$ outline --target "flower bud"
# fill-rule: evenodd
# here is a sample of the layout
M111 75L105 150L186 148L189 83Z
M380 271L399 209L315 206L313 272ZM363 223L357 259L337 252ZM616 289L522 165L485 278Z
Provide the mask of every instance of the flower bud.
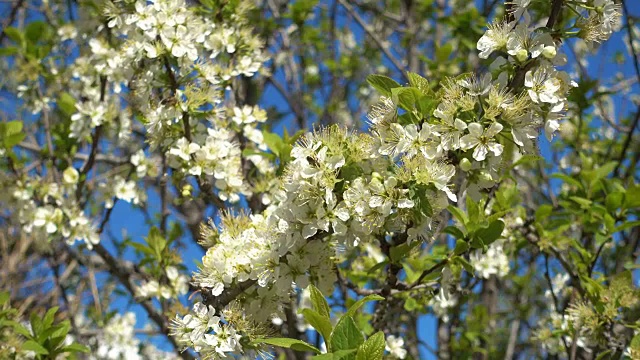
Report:
M63 171L63 182L68 185L72 185L77 183L79 179L79 172L73 167L71 166L69 167Z
M460 162L459 164L461 169L466 172L468 172L470 169L471 171L472 166L471 162L466 158L463 158Z
M557 53L557 52L555 47L550 45L551 46L545 46L543 49L542 54L545 58L550 59L554 59Z
M528 58L528 51L525 49L521 49L517 51L515 56L516 58L519 62L523 62L527 60Z

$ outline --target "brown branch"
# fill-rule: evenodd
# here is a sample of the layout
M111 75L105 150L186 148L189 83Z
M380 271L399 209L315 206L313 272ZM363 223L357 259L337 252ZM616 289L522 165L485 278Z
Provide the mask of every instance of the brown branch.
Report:
M391 62L394 66L403 76L405 80L409 80L406 77L406 69L404 65L393 55L389 49L384 43L382 39L380 39L373 29L369 26L355 10L346 0L338 0L339 2L363 29L370 36L385 55Z
M640 120L640 107L639 105L636 111L635 116L624 143L616 166L613 171L614 177L618 177L620 168L625 159L627 150L629 149L635 130Z
M119 281L128 291L131 295L135 297L135 285L131 275L136 271L130 267L126 266L110 254L108 250L101 244L96 244L93 249L108 266L110 274L116 277ZM136 302L141 305L145 310L150 318L153 320L176 350L180 350L180 347L172 336L169 335L169 320L162 314L157 312L150 300L144 300L140 299ZM196 359L188 352L180 352L181 359L189 360ZM82 258L78 256L76 260L87 267L83 262ZM68 251L73 257L74 252Z
M551 7L551 12L548 19L546 26L548 29L553 30L553 28L558 21L562 12L562 8L564 3L564 0L552 0Z
M6 32L5 31L7 27L8 27L14 22L20 7L21 9L25 2L25 0L17 0L13 7L12 8L10 13L5 24L0 32L0 43L4 40L6 36Z

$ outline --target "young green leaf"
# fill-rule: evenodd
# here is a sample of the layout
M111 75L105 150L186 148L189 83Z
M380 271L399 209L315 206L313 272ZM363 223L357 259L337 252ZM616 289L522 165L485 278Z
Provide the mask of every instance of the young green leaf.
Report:
M332 329L332 325L329 318L324 316L313 310L307 308L300 311L303 316L308 323L324 338L327 345L327 348L330 352L330 345L328 342L331 336Z
M356 356L356 360L382 360L384 354L385 348L385 337L383 332L379 331L367 339L358 349Z
M286 338L266 338L264 339L257 339L251 342L254 344L266 344L285 348L289 348L293 350L304 352L313 352L317 354L321 353L319 349L301 340Z
M49 354L49 351L44 347L40 344L32 340L26 340L21 346L22 350L26 350L35 352L36 354L45 355Z
M331 346L334 351L339 350L345 350L356 349L364 342L364 338L361 332L356 325L353 319L349 314L345 314L339 321L331 335Z
M401 87L401 85L392 79L388 77L381 75L369 75L366 79L368 83L383 95L390 97L392 89Z
M88 353L90 352L90 348L87 347L78 343L74 343L69 345L68 345L61 349L62 352L75 353L77 352Z
M330 318L330 309L328 304L325 298L321 292L313 285L309 285L309 289L312 305L315 311L321 315L325 317Z
M312 357L312 359L317 360L346 360L352 358L353 358L353 354L358 349L351 349L347 350L340 350L335 352L318 355Z
M373 294L372 295L368 295L360 299L353 304L347 311L345 315L346 316L351 316L355 315L356 311L366 303L372 301L380 301L385 299L382 296Z
M478 229L474 235L478 238L487 246L497 240L501 235L504 228L504 222L501 220L496 220L490 223L488 227Z

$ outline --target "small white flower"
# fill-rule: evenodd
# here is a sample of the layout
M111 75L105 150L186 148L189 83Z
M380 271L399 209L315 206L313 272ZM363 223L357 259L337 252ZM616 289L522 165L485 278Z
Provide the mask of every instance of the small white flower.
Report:
M562 83L555 75L552 69L545 67L541 67L534 71L528 71L525 76L525 80L524 84L527 88L528 93L533 102L538 103L542 102L547 103L554 104L560 101L560 99L557 93L561 89Z
M191 143L184 137L179 139L176 143L176 147L174 147L169 150L169 154L176 156L180 158L185 161L190 161L190 155L194 153L201 148L197 143Z
M389 352L392 357L400 359L404 359L407 355L407 351L404 347L404 341L401 337L397 337L393 335L389 335L386 340L385 350Z
M485 131L480 123L472 123L468 125L468 129L469 133L461 138L460 141L461 148L465 150L475 148L473 154L473 158L478 161L483 161L489 152L493 152L494 156L499 156L503 150L503 146L492 139L504 128L500 123L494 122Z
M487 59L491 53L497 50L501 50L506 48L507 43L511 29L511 25L505 22L494 24L490 24L486 32L478 41L477 48L480 52L479 57L483 59Z

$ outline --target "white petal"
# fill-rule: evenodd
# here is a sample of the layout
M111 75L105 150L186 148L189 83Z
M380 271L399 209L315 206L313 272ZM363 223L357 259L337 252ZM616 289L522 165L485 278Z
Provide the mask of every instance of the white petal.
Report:
M497 122L493 122L486 131L485 136L489 138L493 138L496 135L503 129L503 125Z
M486 159L486 155L488 154L488 150L486 146L481 144L475 148L475 149L473 153L473 158L478 161L482 161Z
M468 130L471 135L475 137L479 137L482 136L484 130L482 125L478 123L470 123L468 126Z

